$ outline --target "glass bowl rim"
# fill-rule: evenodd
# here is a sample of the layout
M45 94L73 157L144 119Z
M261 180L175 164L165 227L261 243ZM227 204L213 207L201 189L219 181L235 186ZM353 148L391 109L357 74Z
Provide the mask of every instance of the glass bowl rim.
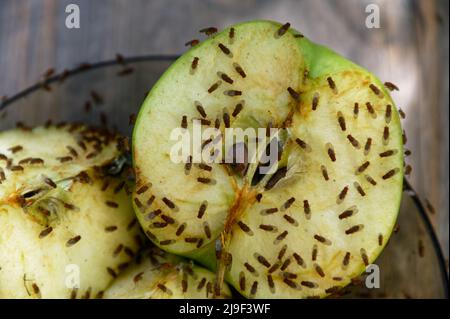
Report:
M77 67L70 69L66 69L62 72L47 78L32 85L18 92L10 97L6 97L3 101L0 101L0 112L5 110L8 106L12 104L16 101L46 86L81 73L106 67L113 66L124 65L142 62L173 62L181 56L179 55L143 55L127 57L118 56L114 59L106 60L93 63L80 63ZM445 289L445 298L449 298L448 286L449 282L446 264L443 251L431 222L422 201L412 187L408 180L404 178L404 190L412 199L416 206L425 225L427 231L430 235L431 240L438 259L442 279Z

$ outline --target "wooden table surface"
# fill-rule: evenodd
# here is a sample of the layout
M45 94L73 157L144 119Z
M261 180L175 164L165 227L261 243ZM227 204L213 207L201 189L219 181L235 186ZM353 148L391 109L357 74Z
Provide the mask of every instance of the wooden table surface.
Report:
M223 27L236 22L259 18L287 21L314 41L325 44L371 70L384 81L395 82L401 90L393 93L394 100L407 114L404 124L408 138L407 148L413 151L407 161L414 169L409 179L422 198L430 202L436 212L430 214L443 247L444 254L448 258L449 244L449 67L449 1L415 0L343 0L339 1L297 0L218 0L214 1L188 0L70 0L0 0L0 99L4 94L9 96L39 80L47 68L54 68L60 71L85 61L94 62L113 58L117 52L127 56L150 54L179 54L185 50L184 42L199 36L198 30L207 26ZM78 4L81 12L81 29L68 29L65 25L65 8L70 3ZM376 3L380 9L380 28L368 29L365 24L367 4Z

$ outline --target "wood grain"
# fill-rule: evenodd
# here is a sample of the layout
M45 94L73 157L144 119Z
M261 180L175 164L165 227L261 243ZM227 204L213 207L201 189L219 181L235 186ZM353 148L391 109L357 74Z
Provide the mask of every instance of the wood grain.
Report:
M449 246L449 167L449 115L448 80L449 54L448 43L449 27L448 23L449 5L447 1L430 1L426 0L368 1L347 0L343 1L287 0L280 1L232 0L203 1L163 0L143 1L98 0L94 1L82 0L63 1L1 0L0 5L0 95L11 95L37 81L48 68L59 70L87 61L92 62L113 58L118 51L127 56L147 54L175 54L183 52L185 41L201 36L196 31L207 26L223 27L231 23L258 18L288 21L296 28L315 41L327 45L371 70L384 81L392 81L400 87L400 91L392 93L395 101L407 114L404 124L408 137L407 147L414 154L406 160L412 164L413 170L410 180L423 199L427 199L435 207L436 213L431 216L447 257ZM79 4L81 12L81 28L69 30L65 26L65 6L70 3ZM381 29L366 29L364 22L366 17L365 8L368 3L379 4L381 15Z

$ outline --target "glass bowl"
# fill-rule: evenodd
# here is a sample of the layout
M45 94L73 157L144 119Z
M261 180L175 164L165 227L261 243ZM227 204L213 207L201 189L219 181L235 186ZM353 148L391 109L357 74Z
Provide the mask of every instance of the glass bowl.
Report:
M72 70L65 70L57 75L52 75L52 70L48 71L46 76L40 82L17 94L0 102L0 129L3 130L15 127L19 123L29 126L41 125L52 119L53 123L64 122L82 122L96 126L106 126L128 136L131 134L133 117L138 111L141 103L147 92L167 68L177 58L173 56L144 56L124 59L120 56L115 60L100 62L93 65L85 63ZM423 206L418 197L407 181L405 181L405 189L398 221L397 231L393 234L388 245L376 262L380 270L380 288L367 289L364 284L364 278L345 289L341 295L346 298L448 298L448 280L445 262L435 234Z

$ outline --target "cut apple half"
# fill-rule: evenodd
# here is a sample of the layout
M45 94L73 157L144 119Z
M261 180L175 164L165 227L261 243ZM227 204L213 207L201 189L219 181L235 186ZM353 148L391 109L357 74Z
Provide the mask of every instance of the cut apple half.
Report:
M134 263L115 280L105 292L104 298L109 299L195 299L220 298L231 298L231 292L225 284L220 296L216 296L213 289L215 280L215 275L214 273L183 258L172 255L156 247L151 248L139 253Z
M217 272L216 292L220 293L223 280L228 280L243 296L259 298L294 298L321 297L334 293L347 284L375 260L386 244L395 224L402 193L403 170L402 131L397 110L388 92L374 75L326 48L313 43L288 26L268 21L254 21L233 26L215 35L188 51L169 68L149 93L140 110L133 136L133 154L137 183L133 200L139 220L149 238L161 248L173 253L193 258ZM222 161L194 161L195 154L214 139L205 139L196 145L190 144L190 152L181 163L173 160L173 129L180 129L194 137L199 123L203 129L216 127L224 137L228 128L267 130L266 141L257 140L265 151L273 141L276 147L276 164L267 173L261 173L263 152L252 153L241 163ZM224 145L219 148L225 156L238 145ZM247 137L244 148L250 148L252 139Z
M105 289L130 262L146 240L140 229L131 204L131 183L121 168L123 152L117 148L118 136L77 125L36 127L30 130L16 129L0 133L0 298L90 298L101 297Z

